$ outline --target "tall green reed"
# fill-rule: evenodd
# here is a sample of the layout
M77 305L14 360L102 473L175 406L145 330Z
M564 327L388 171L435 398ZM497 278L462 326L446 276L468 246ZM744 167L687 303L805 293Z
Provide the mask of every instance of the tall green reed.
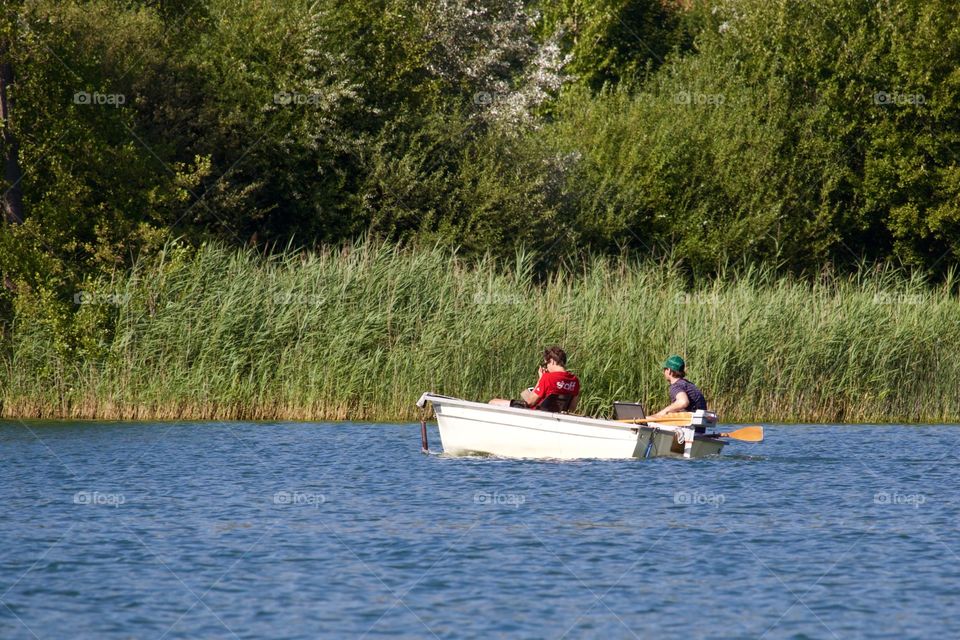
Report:
M93 283L75 314L83 350L58 349L57 325L32 321L26 308L17 315L1 388L4 415L121 418L209 418L407 420L419 415L413 403L426 390L476 400L514 396L533 381L541 349L548 344L562 344L583 384L580 412L605 416L613 400L640 401L653 408L666 403L666 388L658 364L671 352L687 358L689 378L700 385L724 421L830 421L835 422L956 421L960 415L960 365L954 356L960 343L960 303L950 281L936 288L888 270L807 283L756 269L727 274L690 291L684 278L669 266L597 259L539 282L533 271L534 257L520 253L512 263L466 262L441 248L408 250L369 243L342 249L264 257L208 245L193 252L174 246L115 281Z

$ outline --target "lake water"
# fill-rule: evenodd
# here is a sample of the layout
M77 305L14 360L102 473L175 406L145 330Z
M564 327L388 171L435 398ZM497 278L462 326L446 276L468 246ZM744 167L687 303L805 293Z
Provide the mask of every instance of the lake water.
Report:
M343 637L532 638L905 638L960 637L960 510L956 493L960 477L952 427L772 426L761 445L731 444L718 459L551 463L421 455L418 425L189 423L38 423L0 422L0 595L0 638L339 638ZM434 426L430 446L441 446Z

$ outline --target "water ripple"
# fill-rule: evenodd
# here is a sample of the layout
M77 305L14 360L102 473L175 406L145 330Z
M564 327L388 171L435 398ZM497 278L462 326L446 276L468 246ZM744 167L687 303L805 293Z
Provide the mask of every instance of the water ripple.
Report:
M0 519L0 638L170 638L467 637L898 638L960 635L960 623L951 614L960 598L960 545L956 544L958 458L942 445L956 430L949 427L771 426L763 446L732 444L723 457L704 460L556 462L422 456L414 425L218 423L1 423L3 514Z

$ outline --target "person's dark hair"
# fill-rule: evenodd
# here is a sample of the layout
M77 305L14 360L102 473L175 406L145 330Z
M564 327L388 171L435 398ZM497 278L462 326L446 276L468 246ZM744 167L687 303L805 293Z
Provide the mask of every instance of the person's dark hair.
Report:
M680 378L685 378L685 370L682 369L678 371L673 369L669 369L672 373Z
M544 350L543 357L544 364L548 364L550 360L553 360L561 366L566 366L567 356L564 350L558 346L551 346Z

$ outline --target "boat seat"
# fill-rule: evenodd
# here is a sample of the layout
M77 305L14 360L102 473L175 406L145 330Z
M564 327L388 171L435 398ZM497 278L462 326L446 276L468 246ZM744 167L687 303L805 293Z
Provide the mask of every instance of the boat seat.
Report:
M558 413L565 413L568 411L574 396L570 394L550 394L544 398L542 402L536 406L536 410Z

